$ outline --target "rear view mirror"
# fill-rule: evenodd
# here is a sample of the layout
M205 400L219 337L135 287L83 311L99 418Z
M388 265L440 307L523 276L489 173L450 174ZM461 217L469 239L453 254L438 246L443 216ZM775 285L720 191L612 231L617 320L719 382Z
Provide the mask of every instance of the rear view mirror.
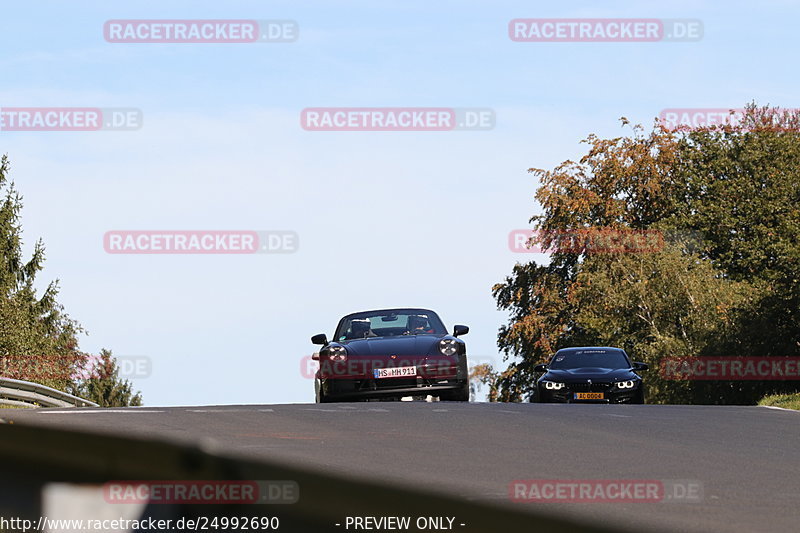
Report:
M467 334L469 331L469 327L464 325L455 325L454 327L454 331L453 336L456 337Z
M639 362L634 362L633 365L633 370L636 371L641 371L648 370L649 366L645 363Z
M327 339L326 334L322 333L318 334L311 337L311 342L316 345L324 345L328 344L328 340Z
M539 364L534 367L534 372L539 373L543 373L547 372L547 365L545 364Z

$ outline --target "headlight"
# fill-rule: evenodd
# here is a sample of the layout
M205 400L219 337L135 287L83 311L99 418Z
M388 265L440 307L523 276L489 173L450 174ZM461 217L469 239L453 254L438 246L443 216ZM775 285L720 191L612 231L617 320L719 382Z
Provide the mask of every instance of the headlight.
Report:
M458 342L454 339L442 339L439 343L439 347L440 351L443 355L450 356L455 355L458 351Z
M544 381L545 388L549 390L558 390L562 389L565 385L564 383L556 382Z
M333 345L328 350L328 354L329 358L333 361L342 361L346 360L347 352L344 346L338 345Z
M620 389L629 389L634 388L635 384L635 381L630 380L632 381L624 381L618 382L616 383L616 387Z

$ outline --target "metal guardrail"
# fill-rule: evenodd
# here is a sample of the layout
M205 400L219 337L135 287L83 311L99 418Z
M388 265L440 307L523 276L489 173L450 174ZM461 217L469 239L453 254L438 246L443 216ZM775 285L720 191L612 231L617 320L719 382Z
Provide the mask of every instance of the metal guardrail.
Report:
M31 382L7 378L0 378L0 405L6 405L20 407L98 407L98 404L58 390L50 387Z

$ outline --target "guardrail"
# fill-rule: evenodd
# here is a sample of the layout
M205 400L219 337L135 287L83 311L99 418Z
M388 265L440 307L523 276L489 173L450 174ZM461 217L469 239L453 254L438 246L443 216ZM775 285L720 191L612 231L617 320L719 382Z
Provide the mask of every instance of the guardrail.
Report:
M400 483L393 487L387 479L362 479L331 471L325 467L314 468L284 461L223 454L214 444L158 440L149 436L125 437L112 427L92 433L65 427L3 423L0 418L0 457L2 461L0 480L0 516L13 516L37 522L42 516L57 517L56 512L44 497L48 487L55 484L63 490L95 491L101 506L78 506L68 518L97 519L104 508L112 508L114 518L121 516L113 503L104 503L104 484L110 482L149 483L182 480L291 480L298 486L297 502L283 505L248 505L225 503L148 503L141 511L140 519L171 519L173 525L181 518L199 519L218 517L236 517L241 520L274 516L280 519L280 533L344 533L346 517L381 517L385 516L452 517L458 519L452 530L467 533L495 533L499 531L529 531L569 533L618 533L622 531L641 531L614 524L603 524L598 520L572 518L542 507L499 503L505 499L501 493L494 504L436 492L431 488ZM413 526L405 531L421 531Z
M31 382L7 378L0 378L0 405L6 405L18 407L98 407L98 404L58 390L50 387Z

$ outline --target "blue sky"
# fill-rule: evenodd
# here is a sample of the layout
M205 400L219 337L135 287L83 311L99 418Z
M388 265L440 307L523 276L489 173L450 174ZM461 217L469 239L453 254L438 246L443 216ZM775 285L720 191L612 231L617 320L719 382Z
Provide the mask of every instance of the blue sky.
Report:
M537 183L525 170L581 157L587 134L624 135L618 117L649 125L663 108L741 107L749 101L797 108L797 6L792 2L602 2L244 2L49 2L6 5L0 28L0 107L134 107L142 110L145 125L137 131L61 132L0 132L1 150L12 158L12 177L25 198L23 221L27 249L41 236L48 250L42 281L60 278L65 309L89 330L81 348L94 352L105 346L119 355L150 357L153 375L133 381L149 406L313 401L313 383L300 374L301 359L313 351L309 336L332 331L341 314L376 307L420 306L436 309L447 325L469 324L468 349L478 360L498 359L495 334L507 315L496 310L489 288L509 273L515 262L543 257L511 253L507 246L508 231L524 227L537 208L533 198ZM123 229L208 229L293 230L300 236L299 252L285 255L109 255L102 248L103 233ZM517 43L507 37L507 23L514 18L607 18L695 18L704 21L704 38L696 43ZM289 44L116 44L103 41L104 21L126 19L292 19L300 26L299 40ZM299 126L303 107L487 107L496 110L496 127L490 131L418 132L309 132Z

